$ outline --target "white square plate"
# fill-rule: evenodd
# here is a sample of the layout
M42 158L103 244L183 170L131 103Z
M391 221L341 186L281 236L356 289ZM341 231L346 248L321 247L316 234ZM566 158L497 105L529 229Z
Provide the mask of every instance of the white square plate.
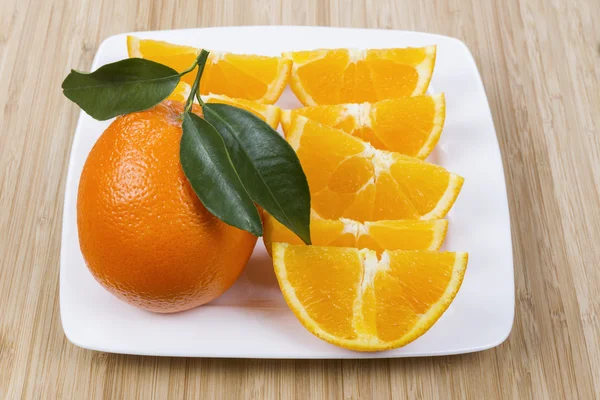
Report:
M76 221L76 199L80 174L90 149L109 123L96 121L82 112L77 125L69 163L64 206L60 278L60 305L63 328L69 340L80 347L107 352L167 356L275 358L377 358L457 354L482 350L497 346L507 338L512 326L514 311L513 265L509 215L502 162L487 98L474 60L465 44L454 38L430 34L402 31L273 26L194 29L133 33L139 37L156 39L198 47L241 53L279 55L282 51L335 47L374 48L438 45L437 61L429 92L444 92L447 100L446 121L441 139L430 160L466 178L464 187L448 217L450 221L445 249L469 252L469 263L462 287L449 309L425 335L403 348L379 353L360 353L341 349L320 340L304 329L286 305L278 287L270 259L260 240L243 275L223 296L208 305L178 314L160 315L139 310L115 298L96 282L86 267L79 248ZM92 69L127 57L126 34L111 36L102 43L94 59ZM287 88L278 104L286 108L296 107L300 104Z

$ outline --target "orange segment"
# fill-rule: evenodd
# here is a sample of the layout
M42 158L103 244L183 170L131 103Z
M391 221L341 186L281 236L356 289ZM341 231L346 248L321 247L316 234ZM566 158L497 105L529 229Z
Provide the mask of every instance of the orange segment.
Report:
M254 114L269 124L273 129L277 129L280 121L280 108L274 105L268 104L264 104L244 99L236 99L223 95L209 94L211 95L201 96L203 100L208 103L218 103L227 104L241 108Z
M294 124L287 139L290 144L297 152L302 138L302 153L304 161L302 166L307 176L310 176L309 181L311 188L311 193L317 193L326 187L335 169L346 159L351 156L360 154L364 151L365 147L364 143L359 140L354 140L349 136L340 131L331 129L335 133L340 132L342 139L348 136L350 140L338 140L338 135L320 135L321 127L317 124L312 122L304 124L309 121L302 117L294 118ZM306 135L303 134L306 128Z
M374 149L371 145L344 132L318 123L296 114L289 124L287 139L297 153L308 180L311 193L313 210L322 218L335 219L342 217L361 221L404 219L419 219L424 220L441 218L446 215L455 201L462 186L463 178L433 164L397 153Z
M384 250L439 250L444 240L448 224L447 220L418 221L404 220L396 220L368 222L362 223L348 219L329 220L312 217L310 225L312 245L325 246L367 248L376 251L379 256ZM281 242L296 245L303 245L302 241L288 229L265 212L264 217L264 243L267 250L271 255L271 247L273 242Z
M220 103L235 106L251 112L269 124L273 129L277 129L279 123L281 111L279 107L272 105L259 103L243 99L236 99L221 95L209 94L211 95L201 96L203 101L209 103ZM177 86L171 95L166 99L184 102L186 102L191 90L190 85L185 82L179 82Z
M346 49L318 50L283 53L283 57L293 61L290 84L298 99L305 105L375 102L385 99L421 95L427 90L433 71L436 54L435 45L421 48L377 49L366 50Z
M314 318L315 322L334 335L349 339L357 338L352 328L353 316L353 306L356 295L354 291L350 290L361 278L362 272L359 267L361 261L360 256L355 249L347 248L339 248L337 252L290 251L282 258L287 265L285 279L294 287L301 288L296 295L299 302L303 304L303 309ZM329 265L332 271L327 274L322 274L322 265ZM304 248L315 249L310 246ZM279 254L276 250L275 257Z
M306 329L323 340L344 348L361 351L379 351L401 347L413 341L430 329L449 306L460 288L467 265L468 253L416 251L384 251L379 257L374 250L348 248L311 246L296 246L285 243L273 243L273 259L275 271L286 302Z
M271 57L255 55L244 55L213 51L210 51L209 57L206 63L201 82L200 89L202 95L215 94L222 94L230 97L250 100L268 104L275 103L285 88L291 69L292 61L277 57ZM127 42L129 57L136 57L149 59L169 66L178 71L183 71L191 66L200 50L192 47L172 44L160 41L141 39L128 35ZM183 76L182 80L189 84L193 83L197 70Z
M182 102L186 102L191 92L191 87L187 82L180 81L177 85L173 92L167 97L167 100L170 100ZM197 103L197 100L193 100Z
M282 111L282 127L287 136L293 115L300 115L343 131L370 143L375 149L388 150L423 159L429 155L437 143L441 134L445 119L445 99L443 94L438 94L431 96L419 96L385 100L374 103L327 105L302 108Z
M197 56L199 49L192 47L173 44L162 41L141 39L133 36L127 36L127 47L129 57L142 58L148 59L168 66L178 71L182 71L190 67L193 63ZM193 73L189 73L183 77L183 80L192 84L197 70L196 68Z

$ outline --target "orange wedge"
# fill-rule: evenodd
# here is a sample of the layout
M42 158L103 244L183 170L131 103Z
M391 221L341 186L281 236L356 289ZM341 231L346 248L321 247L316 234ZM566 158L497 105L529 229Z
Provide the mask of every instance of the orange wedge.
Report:
M436 54L436 46L417 48L377 49L366 50L346 49L324 49L308 51L286 52L282 56L293 61L290 85L297 98L305 105L375 102L385 99L421 95L426 92L433 72Z
M313 246L296 246L283 243L273 243L273 262L279 284L288 305L305 328L318 337L337 346L358 351L379 351L401 347L413 341L430 329L450 305L460 288L466 268L468 257L467 253L412 251L385 251L378 257L375 251L363 249Z
M360 222L367 221L409 219L418 219L425 220L443 218L455 202L463 183L463 178L436 165L397 153L375 149L369 144L340 130L323 125L301 116L293 116L288 132L287 140L296 151L308 181L311 194L311 207L320 217L327 219L349 218Z
M377 149L388 150L419 158L424 159L430 154L437 143L441 134L445 118L445 99L443 94L437 94L432 96L419 96L385 100L374 103L327 105L302 108L282 111L282 124L284 132L289 131L292 115L301 115L332 127L339 129L368 142Z
M224 95L209 94L211 95L201 96L203 100L208 103L218 103L227 104L241 108L253 113L266 122L274 129L277 129L280 121L280 115L281 109L274 105L268 104L264 104L243 99L236 99L230 98Z
M127 43L128 57L143 58L158 62L168 66L180 72L186 69L192 65L198 54L199 49L192 47L173 44L167 42L154 40L142 39L132 36L127 36ZM189 73L182 78L189 83L192 84L196 74Z
M280 121L280 114L281 110L277 106L259 103L243 99L236 99L223 95L210 94L201 96L202 100L207 103L220 103L235 106L251 112L269 124L273 129L277 129ZM185 82L179 82L177 86L171 95L166 99L184 102L186 102L191 90L191 86Z
M443 219L428 221L396 220L367 222L363 223L343 218L336 220L330 220L315 218L311 218L310 225L312 245L325 246L365 248L375 250L379 256L384 250L429 250L434 251L439 250L444 240L447 231L448 221ZM264 212L264 243L267 250L271 255L271 247L273 242L281 242L296 245L303 245L303 241L278 221L268 214Z
M204 70L200 87L201 94L206 95L211 93L218 94L270 104L275 103L285 88L291 69L291 61L278 57L270 57L255 55L243 55L211 51ZM127 44L129 57L135 57L149 59L169 66L180 72L190 67L197 56L199 50L193 47L177 45L161 41L141 39L131 36L127 36ZM198 69L194 71L183 76L182 80L192 85Z
M177 85L173 92L167 98L167 100L172 100L182 102L186 102L191 92L191 86L187 83L181 80ZM194 99L195 103L198 100Z

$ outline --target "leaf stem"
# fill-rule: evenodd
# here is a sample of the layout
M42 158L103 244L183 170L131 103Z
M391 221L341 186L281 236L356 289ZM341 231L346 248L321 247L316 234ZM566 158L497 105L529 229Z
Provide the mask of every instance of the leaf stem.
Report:
M203 106L205 105L204 101L201 98L200 92L200 88L198 87L196 91L195 95L200 105Z
M199 87L200 81L209 53L207 50L202 49L196 60L196 64L198 67L198 71L193 84L191 90L190 94L187 100L184 112L190 112L192 108L193 102L195 95L202 106L204 103L200 97L199 92Z
M186 69L180 72L179 75L180 77L187 74L187 73L191 72L195 69L198 64L198 59L195 59L192 65Z

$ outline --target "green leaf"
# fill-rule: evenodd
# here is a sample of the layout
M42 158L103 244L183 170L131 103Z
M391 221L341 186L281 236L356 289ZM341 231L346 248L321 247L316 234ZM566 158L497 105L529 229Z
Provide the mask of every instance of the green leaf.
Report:
M183 118L182 128L183 132L180 147L180 160L184 172L196 194L207 209L214 215L226 223L249 232L257 236L262 236L262 226L261 219L254 203L246 191L232 163L222 138L211 124L193 113L185 112Z
M174 69L149 60L137 58L131 58L102 66L91 74L72 70L63 82L62 87L65 96L80 106L84 111L97 120L106 120L124 114L149 109L160 102L171 94L179 82L180 76Z
M236 107L223 104L203 104L204 116L222 136L234 166L251 198L280 222L292 231L306 243L310 245L310 195L307 180L296 154L289 144L279 134L263 121L251 113Z

